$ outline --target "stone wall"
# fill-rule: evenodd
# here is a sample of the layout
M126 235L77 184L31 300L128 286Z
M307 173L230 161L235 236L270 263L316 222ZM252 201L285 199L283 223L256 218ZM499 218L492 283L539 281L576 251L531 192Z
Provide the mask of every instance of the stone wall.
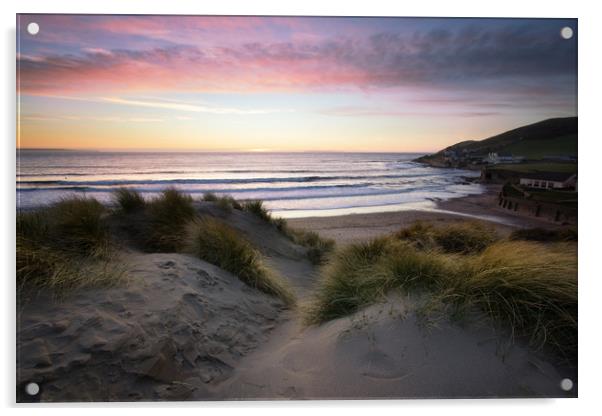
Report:
M577 209L571 208L557 204L545 203L519 198L504 196L501 192L498 197L498 206L506 210L522 215L540 218L562 224L577 224Z

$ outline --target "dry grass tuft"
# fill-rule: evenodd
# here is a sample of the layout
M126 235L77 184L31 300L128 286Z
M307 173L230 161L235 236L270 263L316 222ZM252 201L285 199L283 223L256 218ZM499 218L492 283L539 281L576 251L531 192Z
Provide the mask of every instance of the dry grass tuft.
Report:
M157 197L138 205L136 209L132 209L131 201L145 200L134 191L125 192L121 190L116 191L114 198L122 209L115 213L122 221L122 227L143 249L153 252L176 252L183 247L185 240L184 236L187 223L196 217L196 211L191 197L172 188L165 190ZM119 201L127 201L126 205L131 209L125 209Z
M243 205L238 201L229 195L218 196L213 193L204 193L203 196L203 201L210 202L214 203L225 212L230 213L234 209L239 210L243 210Z
M333 239L325 239L315 232L291 228L283 218L277 218L272 221L280 232L286 236L296 244L300 245L307 248L306 254L309 260L315 265L325 264L328 260L329 255L334 251L335 243Z
M294 297L285 280L270 270L263 264L260 253L238 232L231 227L215 219L205 217L194 221L189 226L189 236L188 250L195 255L204 260L232 273L249 286L280 298L288 305L294 304Z
M416 245L418 249L427 250L437 249L450 253L472 253L482 251L500 238L491 226L481 222L473 221L464 221L466 222L453 223L437 227L431 224L427 224L422 222L417 222L409 227L403 229L395 234L398 239L411 242Z
M366 243L350 245L335 253L331 262L323 271L322 281L306 317L308 323L315 324L350 314L362 307L381 300L388 291L393 289L427 292L434 302L450 305L457 316L462 316L462 311L478 308L484 312L494 321L510 329L512 337L527 338L534 347L549 347L573 360L576 356L577 330L577 260L576 243L541 243L517 241L492 241L489 237L460 246L454 242L444 250L430 227L423 228L419 225L411 228L412 233L405 233L405 241L401 241L398 235L392 238L378 238ZM423 237L418 232L423 229L428 235ZM483 249L483 240L488 244Z
M18 212L16 241L17 249L17 286L20 294L45 288L52 289L57 295L78 287L100 285L110 285L121 281L125 274L124 270L112 265L114 253L108 227L105 222L105 209L96 199L76 196L64 199L53 205L30 212Z
M272 223L272 217L267 208L263 205L263 201L259 200L251 200L249 201L244 201L242 204L242 209L255 215L261 219L269 223Z
M540 228L531 228L527 229L521 229L512 232L509 238L513 240L537 241L544 242L562 242L577 241L578 237L577 230L571 228L555 230Z
M113 199L118 208L122 211L126 213L137 212L145 208L146 204L145 200L140 193L134 190L127 188L120 188L115 190L113 194Z

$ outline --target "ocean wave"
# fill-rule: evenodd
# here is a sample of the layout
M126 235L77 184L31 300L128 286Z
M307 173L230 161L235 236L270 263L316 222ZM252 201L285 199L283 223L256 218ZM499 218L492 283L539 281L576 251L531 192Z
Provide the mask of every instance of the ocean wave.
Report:
M256 183L307 182L315 182L337 180L388 179L397 179L441 176L439 173L420 173L418 174L399 174L377 175L358 175L323 176L283 177L245 178L186 179L185 178L173 179L161 179L157 180L149 179L132 180L134 179L112 180L84 181L54 180L44 181L45 180L23 181L17 181L17 185L53 185L74 186L78 185L85 186L123 186L128 185L159 184L171 185L184 184L243 184Z
M366 182L354 184L344 184L317 186L280 187L249 188L245 189L228 188L218 189L209 189L181 188L180 191L187 193L201 194L209 192L219 194L255 192L275 192L298 191L326 190L330 189L351 188L359 188L373 186L374 182ZM56 187L46 187L16 188L20 192L57 191L93 192L104 193L110 193L114 191L114 187L71 186L58 186ZM146 188L141 188L131 187L130 189L143 193L158 193L164 191L166 187Z
M271 188L242 190L241 191L231 190L228 192L216 192L219 193L226 193L242 200L247 199L260 199L266 202L291 201L322 200L329 199L343 199L365 197L372 197L413 194L419 194L444 193L449 195L458 194L464 194L465 192L452 191L443 186L434 184L429 186L422 186L418 189L413 188L401 189L390 189L342 186L338 189L344 189L355 188L356 192L320 193L312 193L309 189L306 194L278 195ZM68 190L62 189L53 189L47 191L99 194L107 194L112 191L108 189L97 190L89 189L76 188ZM198 190L181 189L181 191L190 194L201 194L205 192ZM312 190L326 191L333 187L313 187ZM158 189L153 191L148 191L147 193L156 195L163 189ZM283 189L281 193L288 191L296 191L297 187L296 188ZM261 194L247 197L243 195L252 193ZM422 196L421 199L429 199L428 197Z
M280 170L276 169L252 169L200 170L188 170L150 170L146 171L134 170L129 171L125 170L117 172L111 170L110 174L129 175L148 175L171 174L185 174L189 175L206 174L227 174L231 173L240 174L248 174L255 173L260 174L264 173L283 174L293 174L297 173L302 174L337 173L342 173L349 172L349 169L284 169ZM32 173L17 172L16 177L66 177L73 176L77 177L94 176L102 175L102 173L96 172L92 173L72 172L60 172ZM363 170L354 170L353 172L359 173L378 172L388 172L392 169L365 169Z

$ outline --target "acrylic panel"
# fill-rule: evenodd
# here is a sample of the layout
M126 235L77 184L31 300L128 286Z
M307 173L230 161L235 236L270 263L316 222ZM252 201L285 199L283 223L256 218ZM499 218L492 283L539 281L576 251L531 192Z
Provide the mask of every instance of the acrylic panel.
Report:
M462 398L577 397L577 19L562 19L21 14L17 16L17 174L16 178L17 398L18 402Z

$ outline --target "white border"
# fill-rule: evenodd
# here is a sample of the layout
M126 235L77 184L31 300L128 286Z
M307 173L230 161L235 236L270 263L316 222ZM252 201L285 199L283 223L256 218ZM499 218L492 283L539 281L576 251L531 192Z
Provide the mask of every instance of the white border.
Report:
M567 400L485 400L389 401L289 402L242 402L166 404L162 403L81 405L32 407L16 406L28 412L42 412L46 415L87 413L106 416L106 412L163 414L171 408L180 413L199 415L208 412L217 412L261 414L272 413L292 415L320 412L341 412L363 415L375 406L380 414L396 414L420 411L428 414L463 415L507 415L526 411L556 415L592 413L598 408L601 343L598 303L602 292L602 274L595 259L602 254L600 222L596 215L599 208L595 203L602 203L600 178L602 127L600 79L602 72L600 49L602 21L593 1L540 1L510 0L491 2L472 0L437 1L425 0L402 2L379 0L350 1L300 0L293 2L260 0L207 2L196 0L91 0L86 2L62 0L22 0L15 4L2 3L3 42L2 67L2 81L4 88L1 101L4 132L0 171L2 175L2 244L0 252L3 269L2 312L5 322L2 326L0 346L2 356L1 405L14 408L14 341L15 335L14 294L15 164L15 13L87 13L186 14L335 15L475 17L579 17L579 98L580 250L579 255L580 275L580 352L579 399Z

